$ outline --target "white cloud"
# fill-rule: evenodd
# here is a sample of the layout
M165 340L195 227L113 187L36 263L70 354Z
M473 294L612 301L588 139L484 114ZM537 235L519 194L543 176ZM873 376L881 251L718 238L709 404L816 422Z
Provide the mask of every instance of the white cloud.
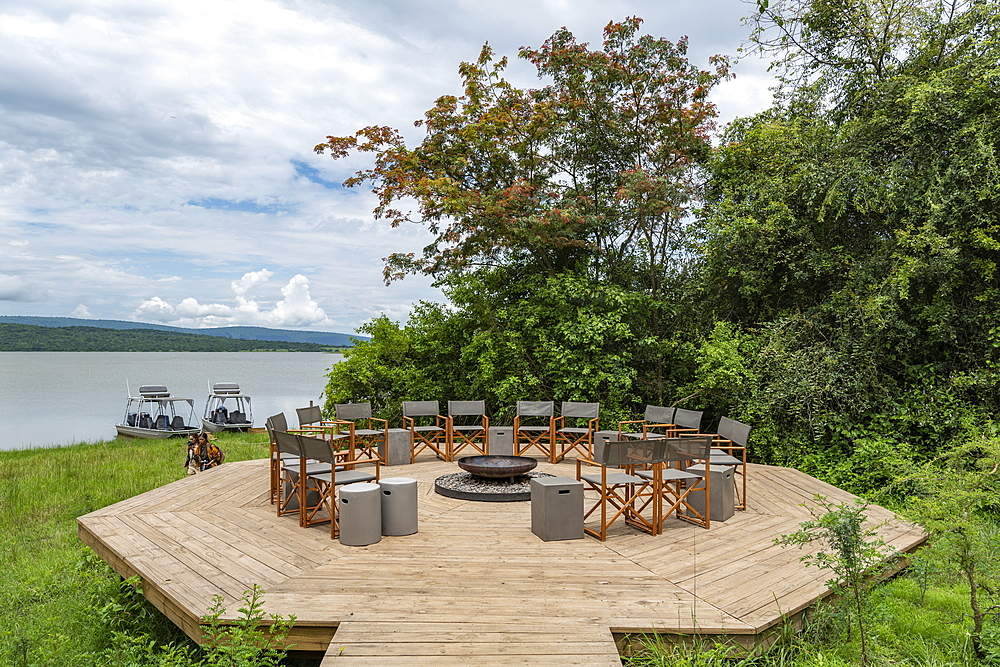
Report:
M329 326L332 322L325 312L311 296L308 277L300 274L293 276L281 290L283 299L277 301L271 309L262 306L255 300L248 297L249 292L254 286L265 283L274 273L264 269L256 272L248 272L238 281L231 282L235 305L219 303L201 303L193 297L186 297L175 306L157 296L143 301L132 313L132 319L139 321L152 320L177 326L197 328L211 326L247 325L277 327L304 327L320 325Z
M27 302L45 301L46 296L45 292L36 285L30 283L23 280L20 276L10 275L0 273L0 301Z
M234 292L238 297L244 297L251 288L256 285L267 281L274 274L265 268L260 271L254 272L249 272L244 274L239 281L234 281L231 285Z
M84 319L88 319L92 318L92 314L87 306L83 304L79 304L71 311L70 316L72 317Z

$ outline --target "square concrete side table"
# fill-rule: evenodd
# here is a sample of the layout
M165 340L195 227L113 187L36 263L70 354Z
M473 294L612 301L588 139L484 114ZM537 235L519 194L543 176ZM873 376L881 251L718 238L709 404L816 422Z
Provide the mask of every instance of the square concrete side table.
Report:
M531 531L544 541L584 539L584 502L582 482L569 477L539 477L531 479Z

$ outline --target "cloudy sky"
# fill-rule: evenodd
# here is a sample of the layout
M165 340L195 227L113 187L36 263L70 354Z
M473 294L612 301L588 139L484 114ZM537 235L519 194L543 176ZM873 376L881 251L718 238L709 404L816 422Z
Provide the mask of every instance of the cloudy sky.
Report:
M397 126L414 145L421 136L412 125L440 94L460 93L459 62L474 59L487 40L499 55L515 56L519 46L537 46L562 25L596 46L606 22L637 14L645 19L642 31L673 40L689 35L691 61L704 67L712 53L735 54L748 29L739 21L750 9L738 0L632 2L608 0L507 0L169 0L0 0L0 314L124 319L197 327L239 324L349 332L380 313L402 320L417 300L442 298L426 278L411 277L384 287L381 259L391 252L418 251L428 240L421 227L394 229L370 216L374 201L370 191L339 186L371 156L335 161L311 151L327 135L345 135L370 124ZM762 62L746 59L714 96L723 121L759 110L768 104L770 79ZM508 77L520 85L538 85L530 66L513 58Z

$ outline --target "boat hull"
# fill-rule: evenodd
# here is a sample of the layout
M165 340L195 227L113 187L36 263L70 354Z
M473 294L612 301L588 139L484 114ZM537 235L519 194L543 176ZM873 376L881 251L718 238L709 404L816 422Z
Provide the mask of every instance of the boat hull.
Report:
M254 425L251 423L227 424L220 424L202 418L202 430L213 433L217 433L223 431L234 431L243 432L249 430Z
M148 429L119 424L116 427L118 435L146 439L166 439L172 437L186 436L197 433L201 430L194 428L170 431L166 430Z

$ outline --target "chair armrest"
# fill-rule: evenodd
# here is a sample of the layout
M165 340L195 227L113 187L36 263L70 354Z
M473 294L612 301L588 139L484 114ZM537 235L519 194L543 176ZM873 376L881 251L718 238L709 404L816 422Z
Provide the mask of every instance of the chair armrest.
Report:
M403 416L402 419L403 428L411 430L415 427L415 422L413 418L407 416Z
M561 428L559 424L565 425L565 416L555 417L551 418L551 425L556 428Z
M373 430L388 430L388 420L386 419L377 418L371 417L373 418L369 418L369 427ZM381 422L383 426L381 429L374 429L375 422Z
M588 421L588 429L593 432L599 430L599 418L594 418Z

